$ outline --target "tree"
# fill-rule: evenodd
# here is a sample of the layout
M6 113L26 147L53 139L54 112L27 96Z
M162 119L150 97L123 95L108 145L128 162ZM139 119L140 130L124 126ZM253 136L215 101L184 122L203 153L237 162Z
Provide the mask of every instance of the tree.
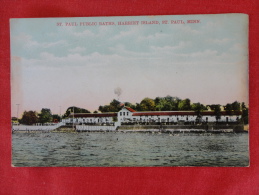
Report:
M155 103L155 107L157 111L161 111L164 110L165 104L167 103L165 99L160 97L156 97L154 101Z
M38 122L38 117L36 112L34 111L24 111L23 115L22 116L22 117L19 122L22 124L29 125L30 125L34 124Z
M124 105L133 109L134 110L136 110L136 105L132 104L129 102L125 102L125 104Z
M97 113L99 112L95 110L93 113Z
M197 121L201 121L202 115L201 116L201 111L206 110L206 107L202 104L198 102L199 103L194 103L191 105L191 109L197 114Z
M113 99L110 103L110 109L109 107L110 112L117 112L121 109L122 105L121 107L121 102L117 100Z
M249 120L248 118L249 112L249 110L246 106L244 102L243 101L241 105L242 113L242 118L244 122L244 124L248 124Z
M55 114L52 115L53 121L54 122L60 122L61 121L61 117L59 115Z
M52 122L53 120L52 114L50 109L46 108L42 108L41 113L39 115L39 122L42 123Z
M212 109L210 110L213 110L216 116L216 120L219 120L221 117L221 107L220 109L221 105L217 104L213 104L213 105L208 106Z
M191 110L192 110L199 113L204 110L206 110L206 107L202 104L198 102L199 103L193 103L191 106Z
M104 112L118 112L122 107L123 106L120 101L113 99L110 103L109 105L99 106L98 110L103 113Z
M181 110L185 110L186 111L191 110L190 99L186 98L188 99L181 100L178 105L178 109Z
M231 104L233 112L234 111L240 111L240 103L236 101Z
M138 111L141 111L141 108L139 103L136 103L136 109L134 110Z
M182 100L180 98L176 97L172 97L172 110L174 111L178 111L179 109L178 110L179 102Z
M177 111L178 109L178 105L181 100L177 97L173 97L168 95L165 97L157 97L154 99L155 105L156 110L159 111L173 111L171 110Z
M228 115L229 113L231 116L232 112L232 105L228 103L227 105L226 103L225 109Z
M72 113L92 113L90 111L86 109L73 106L72 106L68 108L67 109L64 115L63 116L63 117L67 117Z
M144 98L140 103L140 109L143 111L155 111L155 103L153 99L149 98Z

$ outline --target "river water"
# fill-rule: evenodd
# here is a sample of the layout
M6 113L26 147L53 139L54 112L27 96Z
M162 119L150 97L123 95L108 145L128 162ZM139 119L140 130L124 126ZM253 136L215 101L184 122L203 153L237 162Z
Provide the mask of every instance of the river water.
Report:
M165 133L124 133L122 132L90 133L17 133L12 134L12 165L20 167L78 166L92 167L109 166L249 166L248 133L228 133L214 134L206 133L196 134L192 133L186 134L181 133L172 135Z

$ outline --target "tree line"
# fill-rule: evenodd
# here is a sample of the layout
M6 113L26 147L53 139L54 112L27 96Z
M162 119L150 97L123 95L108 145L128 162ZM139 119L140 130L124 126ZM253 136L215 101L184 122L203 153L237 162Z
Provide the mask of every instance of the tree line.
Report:
M223 105L218 104L204 105L199 102L195 103L191 103L191 100L187 98L185 99L181 99L177 97L173 97L169 95L165 97L157 97L153 99L147 97L143 99L138 103L133 104L129 102L125 102L123 103L115 99L114 99L107 105L100 105L97 111L92 112L94 113L98 113L98 111L102 113L109 112L116 112L120 111L123 106L129 107L137 111L195 111L198 117L202 111L210 110L215 112L216 117L219 119L220 117L220 112L224 110L229 114L233 114L237 111L242 111L242 118L245 124L248 124L248 109L243 101L242 103L236 101ZM37 123L41 123L58 122L63 118L67 118L71 113L91 113L89 110L82 108L72 106L67 108L65 113L61 116L56 114L52 114L50 109L46 108L42 108L40 114L35 111L25 111L23 114L21 119L19 119L19 123L23 124L30 125Z

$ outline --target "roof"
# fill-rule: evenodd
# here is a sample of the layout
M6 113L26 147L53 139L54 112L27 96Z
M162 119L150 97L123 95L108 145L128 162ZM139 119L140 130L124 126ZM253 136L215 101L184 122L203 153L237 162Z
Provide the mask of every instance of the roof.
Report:
M74 113L74 114L72 113L68 116L71 117L80 118L84 117L82 118L93 117L112 117L117 116L117 113Z
M166 116L170 115L168 116L179 115L196 115L198 114L194 111L155 111L153 112L137 112L133 113L133 116L165 116L166 114ZM205 112L200 112L201 115L215 115L215 112L213 111L203 111ZM235 112L231 114L232 115L240 115L243 113L240 111L236 112ZM228 113L224 111L220 113L222 114L220 115L230 115L229 113Z
M129 107L123 107L126 108L128 111L133 112L137 112L135 110Z

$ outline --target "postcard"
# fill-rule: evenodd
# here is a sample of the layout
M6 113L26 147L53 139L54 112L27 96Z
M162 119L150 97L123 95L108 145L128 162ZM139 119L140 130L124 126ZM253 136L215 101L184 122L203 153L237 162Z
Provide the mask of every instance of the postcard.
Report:
M249 131L248 114L249 110L248 75L248 16L244 14L216 14L212 15L175 15L153 16L103 17L10 19L11 45L11 85L12 165L16 167L139 167L198 166L221 167L242 167L249 166Z

